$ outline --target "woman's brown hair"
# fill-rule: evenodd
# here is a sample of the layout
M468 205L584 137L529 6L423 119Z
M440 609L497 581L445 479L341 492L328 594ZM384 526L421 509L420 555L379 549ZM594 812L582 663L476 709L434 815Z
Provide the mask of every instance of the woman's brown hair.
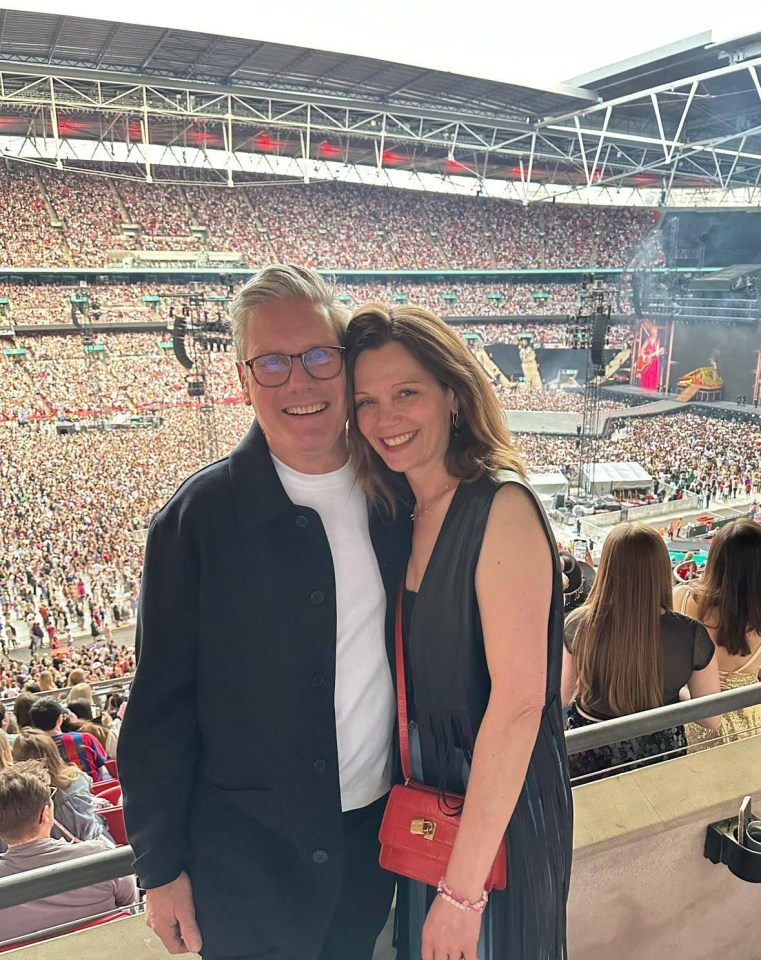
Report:
M670 611L673 607L671 566L667 547L657 531L641 523L622 523L615 526L604 542L596 578L585 603L569 615L566 626L576 626L572 641L572 649L577 675L577 697L581 707L593 710L607 703L615 716L623 716L663 705L663 670L660 634L660 617L663 610Z
M691 589L698 607L698 617L704 622L708 619L717 645L725 649L729 655L750 656L751 650L747 637L751 631L761 635L761 526L749 518L740 518L725 525L718 532L711 543L703 579Z
M35 760L42 760L50 776L50 780L52 785L64 791L68 789L74 781L78 779L80 771L76 765L64 762L53 739L43 732L35 728L24 728L14 740L12 751L14 761Z
M21 691L14 700L13 712L17 722L18 728L22 729L27 726L31 726L31 708L35 701L35 697L27 691Z
M358 478L370 502L394 512L401 487L399 477L388 468L359 431L353 399L355 362L363 352L396 343L401 346L444 387L452 388L458 402L458 422L451 434L445 465L450 475L469 482L504 469L526 476L525 466L510 436L506 420L495 393L480 365L459 336L435 314L416 306L391 307L373 301L358 308L349 322L346 343L349 407L349 445Z

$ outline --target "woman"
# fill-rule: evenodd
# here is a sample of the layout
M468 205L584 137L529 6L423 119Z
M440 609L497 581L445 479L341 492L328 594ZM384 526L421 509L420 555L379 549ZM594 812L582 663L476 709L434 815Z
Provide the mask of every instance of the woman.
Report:
M703 578L697 583L676 587L674 591L674 605L685 614L696 617L704 624L715 646L721 690L728 690L756 683L761 669L761 526L746 517L729 522L719 530L711 544ZM761 705L725 713L718 733L709 734L693 723L686 729L690 744L723 738L730 740L761 730Z
M27 690L23 690L14 700L14 704L13 711L19 730L31 725L31 708L35 701L35 697Z
M56 821L69 833L81 841L101 837L112 840L103 821L97 814L90 790L92 780L74 765L63 761L52 738L36 728L25 728L14 741L12 751L14 761L31 760L43 760L50 775L51 785L57 788L54 800ZM53 831L53 836L66 836L56 826Z
M96 737L106 751L111 756L115 755L110 751L115 750L116 742L115 738L111 738L109 729L104 725L102 715L98 714L96 719L91 701L84 699L70 699L67 703L68 712L76 719L69 718L65 725L65 732L79 732L88 733Z
M426 309L370 304L358 310L348 328L347 351L350 397L350 445L357 472L371 504L382 512L411 511L412 543L403 591L404 636L413 777L426 784L465 795L460 828L443 881L469 907L457 909L448 893L402 879L397 904L399 960L421 960L440 958L545 960L566 957L565 914L571 858L571 804L559 699L563 600L559 566L543 511L526 484L523 466L511 440L495 395L478 364L456 333ZM492 892L484 914L474 910L483 893L487 875L505 835L508 849L508 887Z
M600 721L679 702L679 692L686 684L693 698L719 691L718 672L709 635L699 622L672 610L672 575L668 549L656 530L641 523L616 524L604 542L596 578L585 604L567 616L562 685L563 702L571 704L565 727L575 729ZM682 724L666 730L569 756L571 776L588 778L601 770L625 765L621 772L683 754L688 744ZM700 722L710 729L717 729L721 717L712 717Z

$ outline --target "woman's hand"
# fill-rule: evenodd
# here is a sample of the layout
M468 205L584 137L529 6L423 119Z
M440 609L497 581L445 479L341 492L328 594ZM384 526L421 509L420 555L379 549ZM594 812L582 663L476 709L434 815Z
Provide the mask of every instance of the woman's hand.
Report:
M477 946L480 933L482 917L478 912L461 910L437 896L430 909L423 927L422 938L422 960L477 960Z

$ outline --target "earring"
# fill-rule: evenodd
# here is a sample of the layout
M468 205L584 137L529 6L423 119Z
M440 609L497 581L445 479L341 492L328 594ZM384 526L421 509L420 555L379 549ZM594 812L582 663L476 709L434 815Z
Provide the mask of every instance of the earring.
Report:
M451 415L452 430L455 435L457 434L459 426L459 411L453 411Z

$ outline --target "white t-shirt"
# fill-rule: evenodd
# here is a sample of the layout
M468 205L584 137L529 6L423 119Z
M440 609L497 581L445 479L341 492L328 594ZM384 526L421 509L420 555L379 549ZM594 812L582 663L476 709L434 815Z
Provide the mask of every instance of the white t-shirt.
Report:
M320 516L329 542L335 572L337 620L335 708L342 811L366 807L391 789L391 747L396 711L395 697L385 643L385 591L370 538L366 497L359 486L351 461L335 472L313 475L299 473L272 456L275 468L286 492L293 503L315 509Z

